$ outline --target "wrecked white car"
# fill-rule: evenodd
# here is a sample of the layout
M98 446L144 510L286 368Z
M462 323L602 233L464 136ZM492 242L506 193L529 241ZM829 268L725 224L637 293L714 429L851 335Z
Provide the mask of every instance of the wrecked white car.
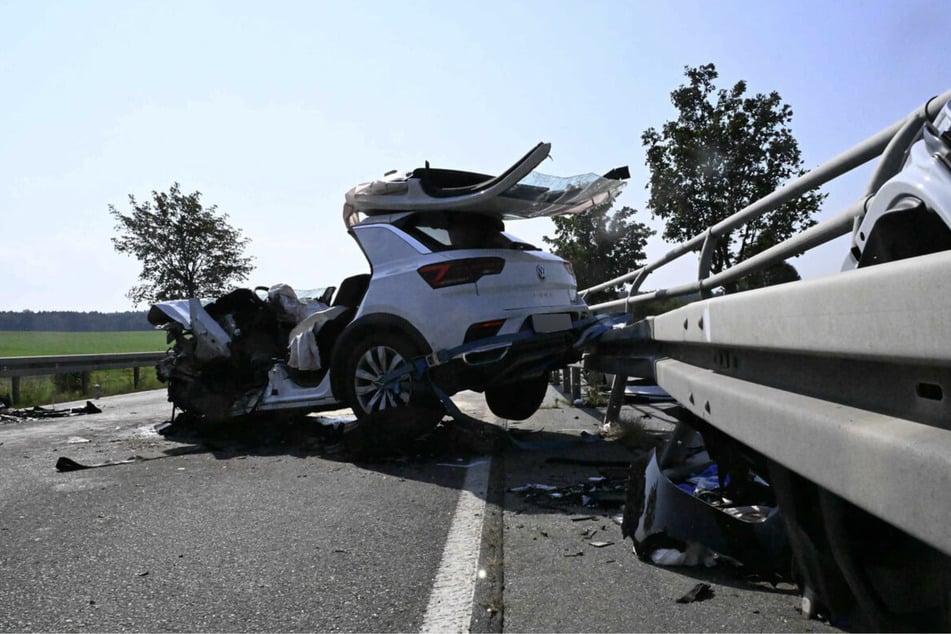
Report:
M367 258L372 273L350 277L318 298L302 300L287 286L236 290L208 304L195 299L156 303L149 312L150 323L166 329L173 346L159 368L159 377L168 383L169 399L180 409L215 421L257 412L306 411L351 407L358 417L411 403L431 413L434 424L443 415L445 398L463 389L484 392L490 409L501 418L525 419L536 411L546 391L548 371L579 359L579 344L592 320L577 290L571 264L504 232L504 220L579 212L617 197L628 175L625 167L606 174L558 178L532 172L549 154L550 144L539 144L500 176L425 167L356 186L347 193L342 219Z

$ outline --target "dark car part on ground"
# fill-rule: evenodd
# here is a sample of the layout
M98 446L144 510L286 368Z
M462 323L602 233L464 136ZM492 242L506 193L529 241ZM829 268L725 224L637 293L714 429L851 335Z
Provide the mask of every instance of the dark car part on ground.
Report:
M948 631L950 615L946 609L951 585L951 558L939 552L736 441L687 411L667 445L632 462L622 533L632 538L637 554L646 560L656 548L686 549L688 543L700 544L743 564L745 568L767 578L785 577L798 584L803 594L803 612L809 617L826 619L835 626L858 631ZM678 486L713 463L717 468L708 488L699 486L691 493Z
M709 431L702 440L696 430L681 422L663 450L646 453L632 464L623 527L623 535L632 539L636 553L643 559L649 559L655 549L666 548L686 552L690 544L699 543L715 552L740 562L750 570L762 574L783 574L788 568L789 556L782 524L772 491L750 464L722 450L722 441L703 442L713 434Z
M676 602L684 604L703 601L713 597L714 593L709 583L697 583L692 589L676 600Z
M603 469L598 470L598 475L590 476L587 480L566 486L558 486L542 483L528 483L509 489L510 492L518 494L524 499L541 508L565 509L575 507L610 509L619 509L625 502L626 474L623 469Z
M55 463L55 469L59 472L69 472L89 469L124 465L161 459L179 456L206 452L208 449L202 446L190 446L166 451L162 455L147 457L136 455L124 460L110 461L89 464L87 463L81 463L65 456L60 456Z
M89 414L101 413L102 410L95 405L91 401L87 401L85 406L65 409L54 409L37 406L30 408L16 409L5 407L0 407L0 423L37 419L57 418Z

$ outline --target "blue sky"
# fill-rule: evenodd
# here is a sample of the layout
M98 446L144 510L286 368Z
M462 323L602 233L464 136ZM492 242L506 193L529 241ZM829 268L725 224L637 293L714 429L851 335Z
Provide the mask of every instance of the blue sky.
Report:
M414 168L426 160L437 166L497 173L540 140L554 144L546 171L564 176L630 164L633 176L620 202L643 210L647 177L640 133L675 116L668 94L683 82L683 67L715 62L722 87L744 78L752 92L777 91L794 110L792 126L808 167L815 167L892 123L951 85L944 58L951 21L951 2L940 0L645 2L381 2L72 2L0 0L0 214L3 240L0 267L6 285L0 310L131 310L125 295L138 275L138 262L113 251L114 224L108 204L128 211L128 193L142 199L179 181L184 191L201 190L205 204L216 204L250 239L256 266L248 285L287 283L302 289L330 285L369 268L340 220L344 191L389 170ZM841 240L797 265L805 276L836 272L848 247ZM820 219L841 210L860 195L866 171L825 189L831 194ZM511 223L509 231L534 241L553 231L548 220ZM649 278L644 288L685 281L695 264L687 262L670 273ZM654 239L649 255L657 257L670 248Z

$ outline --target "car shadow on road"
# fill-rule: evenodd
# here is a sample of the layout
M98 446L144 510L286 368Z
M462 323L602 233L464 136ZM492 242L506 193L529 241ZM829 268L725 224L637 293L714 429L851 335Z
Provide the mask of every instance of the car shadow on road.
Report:
M333 417L325 419L319 415L292 417L251 417L215 423L180 415L173 421L159 426L159 432L167 440L205 450L221 460L250 455L284 455L301 458L318 457L378 470L410 463L428 464L433 462L464 461L474 456L497 456L505 452L548 451L578 447L600 441L599 437L590 434L574 435L559 432L506 429L499 425L474 419L454 420L447 416L437 424L427 423L420 427L412 413L398 416L373 417L360 422ZM171 455L183 451L180 446L165 450Z
M344 424L312 415L293 418L282 417L235 420L217 424L183 419L163 431L166 438L182 445L165 450L168 455L205 451L221 461L249 456L288 456L298 458L316 458L343 463L390 476L454 488L463 488L462 471L486 457L505 462L503 510L519 515L564 517L567 523L590 517L608 522L622 513L631 461L649 451L651 446L631 446L595 434L514 428L470 418L456 420L446 417L433 429L421 430L413 426L412 417L377 419L363 426L357 436L344 433ZM775 574L723 562L713 568L679 566L666 569L688 578L721 587L793 595L799 591ZM643 565L656 566L646 560Z
M162 436L179 445L165 450L168 455L178 454L187 448L194 452L203 449L220 460L253 455L269 456L284 455L300 458L318 457L378 471L388 471L407 464L464 463L476 456L508 456L517 464L529 456L541 456L556 462L622 467L629 463L633 455L625 452L607 459L603 451L615 444L595 434L513 428L468 417L456 419L446 416L436 425L428 423L421 427L411 412L395 416L373 417L355 425L353 420L314 415L295 417L251 417L214 423L180 414L174 421L159 426Z

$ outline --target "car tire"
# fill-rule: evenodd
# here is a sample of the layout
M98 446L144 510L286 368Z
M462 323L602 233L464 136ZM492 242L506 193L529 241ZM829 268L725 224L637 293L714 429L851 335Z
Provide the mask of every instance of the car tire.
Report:
M428 420L420 422L432 427L441 419L444 410L439 402L429 394L409 375L402 377L394 386L386 387L380 384L380 379L387 373L422 354L410 339L397 333L382 331L362 337L346 352L338 370L343 399L353 410L358 419L364 419L373 414L404 406L413 405L416 416L423 416Z
M534 414L540 406L545 396L548 386L548 373L542 374L517 381L486 388L485 393L486 402L492 413L501 418L512 420L525 420Z

